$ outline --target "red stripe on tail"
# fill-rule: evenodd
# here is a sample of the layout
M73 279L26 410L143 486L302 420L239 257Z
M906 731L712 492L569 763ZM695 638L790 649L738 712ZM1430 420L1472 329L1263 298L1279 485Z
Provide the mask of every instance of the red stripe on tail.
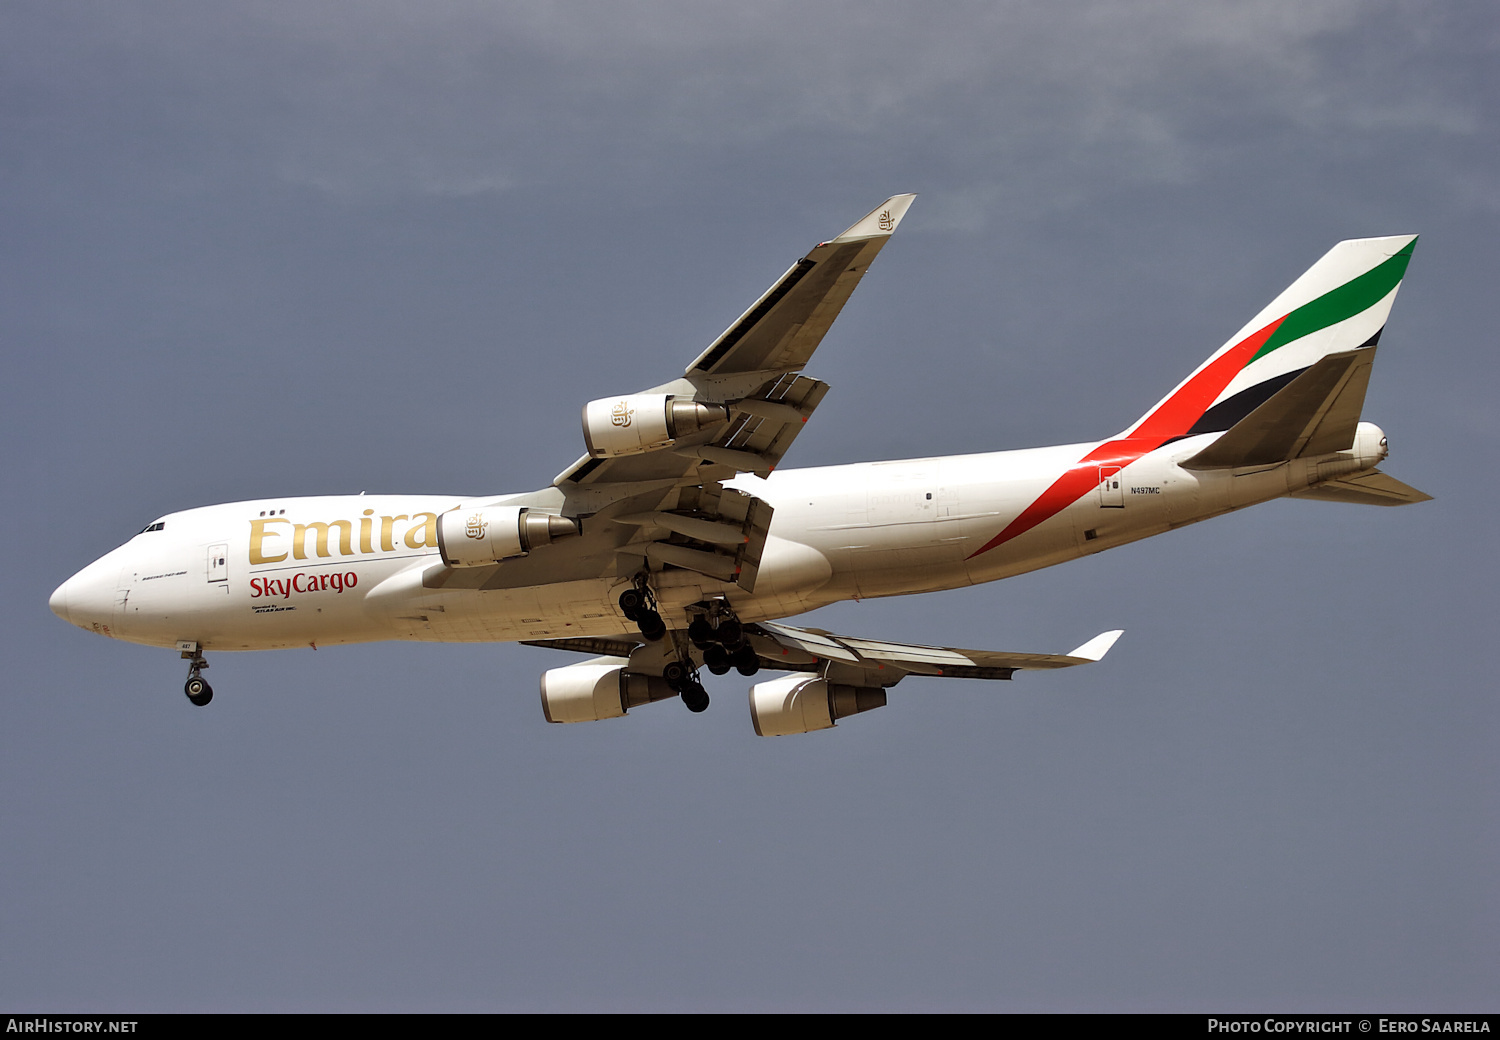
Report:
M1235 345L1200 370L1170 397L1138 423L1128 437L1105 442L1071 467L998 534L967 558L972 559L1032 529L1063 510L1099 484L1098 467L1104 464L1126 466L1175 437L1185 434L1244 367L1284 320L1284 315Z

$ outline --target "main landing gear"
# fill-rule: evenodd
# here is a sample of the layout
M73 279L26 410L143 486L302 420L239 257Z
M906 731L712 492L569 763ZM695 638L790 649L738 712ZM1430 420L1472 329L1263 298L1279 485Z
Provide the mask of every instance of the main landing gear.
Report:
M726 601L719 599L689 609L697 612L687 631L688 638L702 654L704 664L714 675L725 675L733 668L746 677L756 674L760 667L759 657L744 636L743 627ZM666 625L660 613L646 573L636 575L631 586L619 594L618 602L623 614L637 625L644 639L658 643L666 634ZM677 655L663 666L662 677L669 687L678 693L689 710L698 713L707 709L710 701L687 646L678 642Z
M184 692L191 703L199 707L208 705L213 697L213 689L201 675L201 671L210 667L199 649L185 650L181 653L182 658L189 660L189 670L188 677L184 685Z
M759 657L745 637L742 625L726 601L716 600L704 606L689 625L687 632L689 639L701 651L706 668L715 675L727 674L732 667L747 677L757 673L760 667ZM690 711L701 712L709 706L709 698L684 647L681 659L668 663L663 672L664 679L678 691Z
M714 675L725 675L733 668L748 677L757 673L760 667L759 658L744 636L742 625L726 602L719 600L708 605L707 609L691 622L688 629L688 637L702 652L705 665Z
M643 638L651 642L662 641L667 629L649 585L647 574L643 572L635 577L633 584L619 595L618 602L623 614L636 624ZM663 668L662 677L671 689L677 692L689 710L698 713L707 709L710 700L687 653L682 651L677 658L667 661Z
M667 627L660 613L646 573L636 575L631 587L624 590L617 599L623 615L636 624L643 638L651 642L659 642L666 636ZM679 646L678 655L663 665L662 676L669 687L678 693L690 712L701 713L709 707L710 699L699 678L697 670L685 646Z
M623 591L617 599L622 612L629 620L635 622L643 637L652 642L661 640L666 632L666 626L656 606L656 601L644 575L638 575L635 579L633 586Z
M663 668L663 678L669 686L679 693L684 704L694 713L700 713L708 708L710 699L698 676L696 669L691 664L679 659L670 661Z

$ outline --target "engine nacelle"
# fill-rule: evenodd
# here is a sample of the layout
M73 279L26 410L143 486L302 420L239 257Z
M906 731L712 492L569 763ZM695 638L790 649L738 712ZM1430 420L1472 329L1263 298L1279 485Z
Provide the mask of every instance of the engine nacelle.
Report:
M479 508L450 510L439 517L437 528L438 545L443 562L450 567L468 567L487 566L504 559L525 555L538 546L547 545L556 538L579 533L577 521L557 515L531 511L524 507L494 506Z
M877 687L862 687L828 682L822 679L795 675L754 685L750 690L750 709L756 733L762 736L788 735L833 727L839 719L887 704L885 689Z
M629 396L591 401L583 408L583 434L590 457L603 458L639 454L671 445L676 440L729 419L728 407L721 404L705 404L686 398L663 394L637 394Z
M541 679L541 699L545 717L549 723L592 721L623 716L633 707L676 696L675 692L662 677L629 672L619 658L602 658L543 672Z

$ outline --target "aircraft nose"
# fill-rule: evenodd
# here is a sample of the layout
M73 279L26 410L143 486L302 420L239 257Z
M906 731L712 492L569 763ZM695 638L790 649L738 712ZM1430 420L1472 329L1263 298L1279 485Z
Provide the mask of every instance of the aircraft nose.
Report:
M108 634L114 608L114 586L113 575L119 571L119 562L106 557L90 565L72 576L55 590L49 599L49 605L54 613L70 623L87 630L104 631Z
M49 606L54 613L62 619L71 623L72 619L69 613L68 600L68 588L71 579L58 587L51 595L49 599Z

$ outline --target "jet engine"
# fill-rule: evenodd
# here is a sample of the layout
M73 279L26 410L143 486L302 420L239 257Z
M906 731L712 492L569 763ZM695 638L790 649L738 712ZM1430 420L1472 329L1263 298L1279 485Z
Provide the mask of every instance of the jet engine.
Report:
M603 658L545 671L541 678L541 699L545 717L549 723L592 721L623 716L631 708L678 695L662 677L626 671L619 658Z
M548 544L557 538L580 533L577 521L557 515L531 511L524 507L495 506L470 509L454 509L440 515L437 526L438 545L443 562L450 567L468 567L487 566L503 559L526 555L536 547Z
M677 440L729 419L729 409L723 404L706 404L687 398L663 394L637 394L629 396L591 401L583 409L583 433L590 457L604 458L639 454L669 446Z
M750 688L750 709L756 733L762 736L788 735L833 727L838 719L883 706L888 702L884 688L855 686L828 682L824 679L793 675L788 677L757 684Z

